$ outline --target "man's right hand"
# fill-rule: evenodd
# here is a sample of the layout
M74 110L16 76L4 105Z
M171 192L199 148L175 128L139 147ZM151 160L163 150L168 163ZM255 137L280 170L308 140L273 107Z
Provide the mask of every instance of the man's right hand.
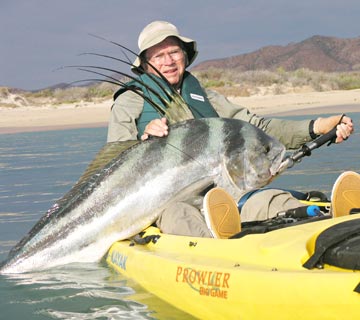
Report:
M145 128L144 134L141 136L141 140L143 141L148 139L149 137L150 136L163 137L168 135L168 131L167 120L166 118L163 118L159 119L155 119L149 122Z

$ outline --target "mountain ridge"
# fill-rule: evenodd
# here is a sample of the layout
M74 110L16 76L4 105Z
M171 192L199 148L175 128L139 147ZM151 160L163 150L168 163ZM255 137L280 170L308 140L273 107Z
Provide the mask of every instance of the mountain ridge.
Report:
M252 70L275 70L281 68L287 71L292 71L304 68L315 71L334 72L360 71L360 37L352 38L341 38L326 36L315 35L302 41L282 46L280 45L272 45L266 46L252 52L229 57L204 61L194 66L190 71L203 71L210 68L223 69L232 69L240 72Z

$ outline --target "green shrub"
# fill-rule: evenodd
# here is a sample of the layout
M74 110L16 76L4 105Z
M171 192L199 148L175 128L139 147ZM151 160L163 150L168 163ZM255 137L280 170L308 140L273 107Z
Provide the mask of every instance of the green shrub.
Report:
M320 71L314 71L304 68L293 71L287 71L283 68L279 68L274 71L268 70L256 70L240 72L236 70L223 69L225 70L211 68L205 71L194 72L204 87L209 88L211 87L222 93L228 92L237 93L241 96L246 96L251 92L257 92L259 87L269 87L275 85L274 90L274 94L283 94L285 86L292 86L293 88L304 87L308 87L315 91L342 90L347 90L360 88L360 72L356 71L350 72L338 72L328 73Z
M340 90L347 90L356 89L360 88L360 73L352 73L350 74L342 74L337 78L337 82Z

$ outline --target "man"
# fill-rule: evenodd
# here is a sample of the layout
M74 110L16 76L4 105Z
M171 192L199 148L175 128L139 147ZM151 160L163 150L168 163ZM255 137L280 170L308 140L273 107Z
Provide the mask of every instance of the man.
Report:
M196 58L198 52L196 42L189 38L181 36L175 26L165 21L154 21L145 27L139 36L138 45L140 49L139 56L135 61L132 68L133 72L140 74L142 69L149 73L157 76L156 72L147 62L154 66L182 96L189 106L195 118L218 116L243 120L260 128L270 135L275 137L289 149L295 149L337 126L337 144L347 139L353 131L352 120L348 117L339 115L326 118L319 118L315 120L291 121L276 119L266 119L251 113L248 109L231 103L223 96L215 92L203 89L197 79L185 70ZM194 206L185 202L177 203L173 206L164 210L156 223L164 233L209 237L228 237L240 231L240 223L236 204L232 198L221 189L215 188L206 193L203 206L206 223L203 214ZM167 135L169 129L165 118L160 118L150 104L130 90L118 90L110 118L108 134L108 142L140 139L145 140L152 136L162 137ZM264 220L276 216L277 212L302 206L300 202L288 193L280 190L268 189L254 194L244 204L241 211L241 221ZM141 88L145 96L151 97L147 89Z

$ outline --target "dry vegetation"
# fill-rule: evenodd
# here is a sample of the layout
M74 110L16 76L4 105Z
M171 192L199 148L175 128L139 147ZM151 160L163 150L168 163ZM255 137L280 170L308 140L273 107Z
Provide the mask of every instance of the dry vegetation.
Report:
M286 71L281 68L275 71L259 70L255 71L237 72L229 70L211 68L205 71L198 71L194 72L204 87L213 89L227 96L240 96L245 97L255 95L278 94L283 94L291 92L346 90L356 89L360 88L360 72L342 72L330 73L301 69L294 71ZM12 108L29 105L55 105L73 103L84 101L102 101L106 99L110 99L117 88L115 85L104 83L97 83L89 86L52 89L47 89L34 92L28 92L4 87L0 89L0 107L7 107Z
M200 71L194 72L205 88L211 88L227 96L246 96L270 94L283 94L291 92L312 91L350 90L360 88L360 72L342 72L330 73L317 71L313 71L306 69L299 69L295 71L286 71L280 67L277 71L260 70L240 72L236 72L229 70L221 70L213 68L206 71Z
M99 84L93 84L88 86L72 87L58 88L54 89L50 88L32 92L4 87L0 87L0 107L5 107L12 108L29 105L34 106L52 105L54 106L62 104L70 104L80 102L89 102L102 101L111 98L113 94L117 89L117 86L106 83L101 83Z
M106 83L101 83L99 84L95 84L88 86L75 87L71 87L59 89L47 89L39 91L33 93L27 92L25 96L29 102L34 102L43 100L45 101L51 100L53 104L74 103L80 101L90 101L106 99L111 97L116 90L116 86Z

